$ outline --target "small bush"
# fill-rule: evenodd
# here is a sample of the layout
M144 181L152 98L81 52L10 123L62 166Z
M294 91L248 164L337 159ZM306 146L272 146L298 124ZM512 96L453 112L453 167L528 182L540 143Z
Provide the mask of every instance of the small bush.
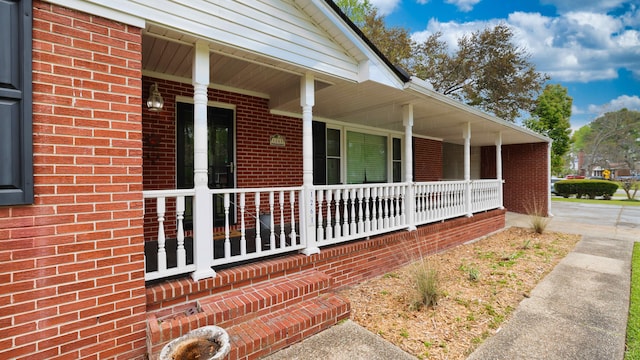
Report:
M619 187L617 183L606 180L596 180L574 179L562 180L555 183L554 187L557 194L566 198L574 195L578 198L587 197L594 200L598 195L606 199L610 199Z

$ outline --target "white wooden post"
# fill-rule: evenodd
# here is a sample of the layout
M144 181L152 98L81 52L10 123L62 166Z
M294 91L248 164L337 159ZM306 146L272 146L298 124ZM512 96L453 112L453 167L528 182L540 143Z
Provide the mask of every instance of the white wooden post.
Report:
M503 198L503 185L502 172L502 154L501 150L502 142L502 133L498 131L496 138L496 178L499 183L498 195L499 199L500 209L504 209Z
M470 167L470 148L471 130L471 126L470 122L467 122L463 129L464 147L464 170L465 192L465 209L467 217L471 217L473 213L472 210L472 197L471 190Z
M403 106L403 124L405 128L405 148L404 146L405 181L408 185L406 192L406 197L404 200L408 230L412 231L417 229L415 223L415 193L413 177L413 166L412 129L414 121L413 116L413 107L412 103L407 105Z
M300 89L300 102L302 109L303 133L303 198L300 204L301 235L305 241L306 247L301 252L308 255L319 253L319 249L316 242L315 219L315 192L313 184L313 147L312 124L312 109L315 100L314 77L311 73L307 73L301 78Z
M194 262L196 269L192 274L192 278L196 281L202 279L215 276L215 271L210 267L213 259L213 232L212 199L208 186L208 174L207 101L207 90L209 82L209 48L207 42L199 41L195 45L192 76L194 90L194 188L195 192L193 204Z

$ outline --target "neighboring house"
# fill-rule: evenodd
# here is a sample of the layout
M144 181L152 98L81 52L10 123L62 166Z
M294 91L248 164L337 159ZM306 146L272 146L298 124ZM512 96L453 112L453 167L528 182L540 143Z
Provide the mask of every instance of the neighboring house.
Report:
M393 67L328 0L193 1L11 0L0 3L0 54L0 107L0 263L0 358L48 359L97 358L139 359L157 356L159 349L171 339L205 324L218 324L230 332L233 348L229 358L256 358L298 341L349 316L349 303L330 291L383 273L414 259L413 254L439 251L504 228L505 209L522 213L533 204L546 212L549 198L549 139L483 113L434 92L428 84ZM164 102L161 111L151 111L146 104L159 101L156 89Z

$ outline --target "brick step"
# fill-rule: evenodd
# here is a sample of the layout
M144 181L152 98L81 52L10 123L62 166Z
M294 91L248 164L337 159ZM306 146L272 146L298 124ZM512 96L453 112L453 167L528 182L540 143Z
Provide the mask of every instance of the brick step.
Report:
M317 297L294 304L289 307L281 309L233 326L227 329L231 343L231 351L225 360L243 360L256 359L268 355L302 340L328 328L349 317L350 311L350 303L345 299L333 293L326 293Z
M292 274L263 281L259 283L246 285L244 287L230 290L198 299L196 307L180 315L163 318L151 313L147 316L148 350L152 360L158 355L162 347L168 342L202 326L211 325L216 325L226 329L265 315L282 310L286 311L290 306L316 298L330 289L332 280L328 275L313 269L309 269Z
M308 270L263 282L254 286L237 289L218 294L198 300L198 310L213 318L215 324L222 327L228 327L258 316L284 308L296 303L315 297L331 288L331 279L327 274L314 270Z

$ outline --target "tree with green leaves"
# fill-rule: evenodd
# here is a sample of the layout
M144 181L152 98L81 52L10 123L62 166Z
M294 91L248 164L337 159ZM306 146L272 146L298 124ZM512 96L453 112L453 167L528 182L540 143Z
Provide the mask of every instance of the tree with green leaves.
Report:
M365 23L365 20L374 9L373 5L371 4L369 0L338 0L334 2L340 7L340 8L344 14L348 16L350 20L360 28L362 29Z
M536 100L535 106L531 112L532 118L528 119L523 122L524 126L530 129L546 136L553 140L551 152L551 173L558 175L562 173L564 166L564 155L569 151L571 143L570 138L571 133L570 122L572 99L568 94L567 89L558 84L549 84L545 88L541 95Z
M537 72L534 65L530 62L528 53L514 45L512 31L505 23L476 32L458 39L458 50L452 53L447 44L441 40L442 33L433 34L422 43L415 43L411 38L408 30L401 27L388 27L369 0L337 0L336 3L362 31L367 38L394 64L403 67L416 76L431 83L436 91L476 107L509 121L515 121L522 111L529 112L535 104L535 99L548 79L547 75Z
M513 42L513 31L505 24L499 24L492 28L487 28L462 37L458 41L458 50L454 53L450 53L447 44L440 39L441 33L434 34L421 44L416 45L411 70L419 77L432 83L435 90L452 97L509 121L515 121L522 111L530 112L535 105L535 99L548 79L547 75L537 72L534 64L529 61L530 55L522 49L515 46Z
M622 109L614 112L608 112L594 120L589 125L589 131L584 134L583 143L583 150L585 153L585 168L589 174L595 165L604 168L609 168L611 164L625 164L632 172L637 170L636 165L640 160L640 112L626 109Z

